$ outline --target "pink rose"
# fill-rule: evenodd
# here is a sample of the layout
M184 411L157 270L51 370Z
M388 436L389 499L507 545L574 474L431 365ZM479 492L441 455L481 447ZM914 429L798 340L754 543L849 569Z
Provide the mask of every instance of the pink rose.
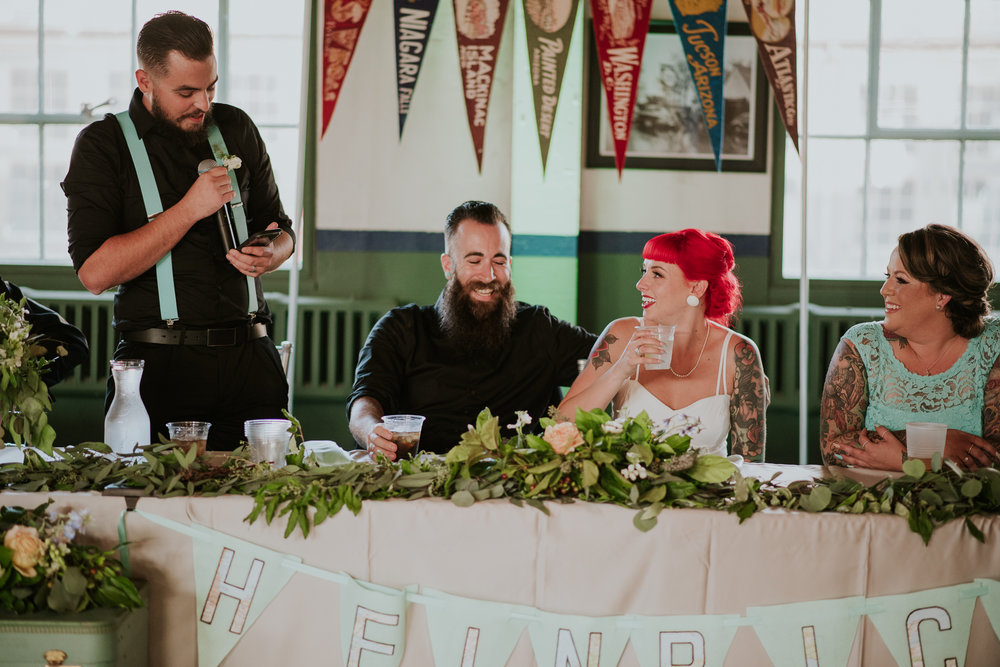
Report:
M553 450L558 454L564 455L568 453L585 442L582 435L574 423L570 422L563 422L546 427L543 435L543 439L552 446Z
M13 551L12 564L19 573L26 577L33 577L37 574L35 567L44 555L45 547L35 528L19 525L15 525L9 529L4 538L4 546Z

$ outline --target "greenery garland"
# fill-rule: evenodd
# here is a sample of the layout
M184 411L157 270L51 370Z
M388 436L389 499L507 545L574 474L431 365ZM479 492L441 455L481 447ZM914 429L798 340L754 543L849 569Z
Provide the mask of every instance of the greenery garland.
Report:
M659 427L645 415L615 420L602 411L578 412L575 423L542 419L543 435L525 433L526 415L510 426L517 434L503 441L498 420L485 409L458 445L444 457L424 453L412 460L347 461L333 465L321 465L299 445L287 456L287 466L277 470L252 462L242 447L220 465L167 442L149 446L139 454L114 459L104 443L86 443L61 450L64 458L51 461L26 448L24 463L0 465L0 488L31 492L100 490L157 497L236 494L254 496L254 506L246 521L285 519L286 537L298 529L304 534L345 508L357 514L366 499L441 497L463 507L482 500L504 498L517 505L527 504L547 513L544 501L612 503L635 509L634 525L642 531L653 529L660 511L671 508L707 508L735 513L742 522L761 509L776 508L813 512L872 513L899 515L927 543L937 525L962 517L966 528L980 542L985 538L969 517L1000 512L1000 471L990 467L968 472L936 457L929 472L920 460L906 461L903 476L867 485L845 478L798 481L785 486L740 475L737 468L723 457L702 455L689 444L695 426L683 418Z

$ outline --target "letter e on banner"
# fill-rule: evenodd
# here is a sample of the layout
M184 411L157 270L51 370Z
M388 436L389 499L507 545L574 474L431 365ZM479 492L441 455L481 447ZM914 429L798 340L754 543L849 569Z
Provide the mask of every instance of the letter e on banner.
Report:
M705 667L705 659L706 650L704 636L699 632L660 632L660 667ZM683 646L687 649L688 656L676 656L680 659L675 660L674 650Z
M236 599L238 603L234 617L230 625L230 632L237 634L242 633L261 575L264 565L264 561L255 558L252 562L246 581L242 588L226 581L235 553L233 549L226 547L222 552L200 619L203 623L212 624L215 614L222 595Z
M385 625L396 626L399 622L399 615L393 614L386 614L371 610L359 605L356 612L355 620L347 664L347 667L360 667L361 653L365 650L383 655L393 655L396 645L374 641L365 637L365 632L368 621Z
M906 623L907 635L911 667L925 667L924 659L919 630L920 623L924 621L936 621L939 630L950 630L952 626L950 617L947 610L937 606L917 609L908 615ZM958 659L953 657L944 661L945 667L958 667Z

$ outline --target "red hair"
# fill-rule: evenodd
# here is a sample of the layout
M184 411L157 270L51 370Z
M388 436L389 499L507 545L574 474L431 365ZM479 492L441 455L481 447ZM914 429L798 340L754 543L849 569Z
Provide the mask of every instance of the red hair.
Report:
M696 281L705 280L709 283L703 298L706 318L727 326L742 302L741 286L733 271L735 265L732 243L716 234L698 229L685 229L653 237L645 245L642 255L644 259L677 265L687 280Z

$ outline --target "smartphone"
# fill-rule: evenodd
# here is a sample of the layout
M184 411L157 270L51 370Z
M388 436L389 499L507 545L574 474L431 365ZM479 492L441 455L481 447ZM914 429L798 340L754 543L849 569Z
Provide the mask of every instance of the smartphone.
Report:
M269 244L282 233L282 229L267 229L255 232L239 245L239 250L247 246L264 246Z

